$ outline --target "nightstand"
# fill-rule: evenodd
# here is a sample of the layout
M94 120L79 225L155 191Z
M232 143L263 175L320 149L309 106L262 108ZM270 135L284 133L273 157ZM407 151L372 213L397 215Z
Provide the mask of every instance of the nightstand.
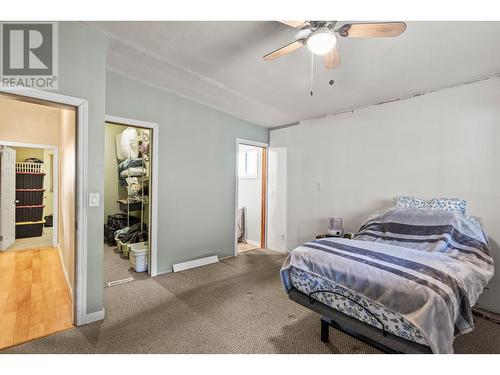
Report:
M336 236L328 234L329 233L324 234L320 234L316 236L316 239L331 238L344 238L351 239L353 238L355 234L353 233L347 232L346 234L345 232L343 236Z

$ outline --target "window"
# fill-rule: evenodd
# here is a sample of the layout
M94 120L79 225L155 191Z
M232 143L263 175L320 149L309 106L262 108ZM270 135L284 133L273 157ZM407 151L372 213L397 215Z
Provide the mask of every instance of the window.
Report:
M257 178L258 166L258 154L256 149L252 149L239 152L238 171L238 176L241 178Z

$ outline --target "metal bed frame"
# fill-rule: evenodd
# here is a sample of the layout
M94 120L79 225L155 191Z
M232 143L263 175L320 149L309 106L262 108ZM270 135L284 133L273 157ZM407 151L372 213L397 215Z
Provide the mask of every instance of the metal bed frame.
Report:
M430 347L400 337L386 331L385 328L380 329L340 312L312 298L313 293L324 292L336 294L338 293L326 290L315 291L308 295L293 287L289 292L289 298L307 308L321 315L321 342L329 342L329 328L332 327L385 353L416 354L432 354ZM384 327L381 321L368 310L359 304L363 308L379 322ZM345 298L349 298L342 295Z

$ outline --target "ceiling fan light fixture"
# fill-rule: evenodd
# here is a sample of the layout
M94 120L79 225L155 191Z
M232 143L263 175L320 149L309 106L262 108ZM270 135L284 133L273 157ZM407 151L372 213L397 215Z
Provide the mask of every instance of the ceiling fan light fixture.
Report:
M324 55L330 51L335 47L337 41L337 37L333 31L325 27L326 28L321 28L313 32L308 38L306 43L309 49L313 54L320 55Z

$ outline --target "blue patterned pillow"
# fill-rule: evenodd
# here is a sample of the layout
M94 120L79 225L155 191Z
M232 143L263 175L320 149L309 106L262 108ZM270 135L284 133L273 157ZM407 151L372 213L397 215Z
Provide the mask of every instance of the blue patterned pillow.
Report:
M428 201L429 208L433 209L437 209L451 211L455 211L465 215L466 209L466 201L461 199L455 198L436 198Z
M429 208L428 203L427 201L415 197L405 196L400 196L392 198L394 202L396 206L396 207L405 208Z

